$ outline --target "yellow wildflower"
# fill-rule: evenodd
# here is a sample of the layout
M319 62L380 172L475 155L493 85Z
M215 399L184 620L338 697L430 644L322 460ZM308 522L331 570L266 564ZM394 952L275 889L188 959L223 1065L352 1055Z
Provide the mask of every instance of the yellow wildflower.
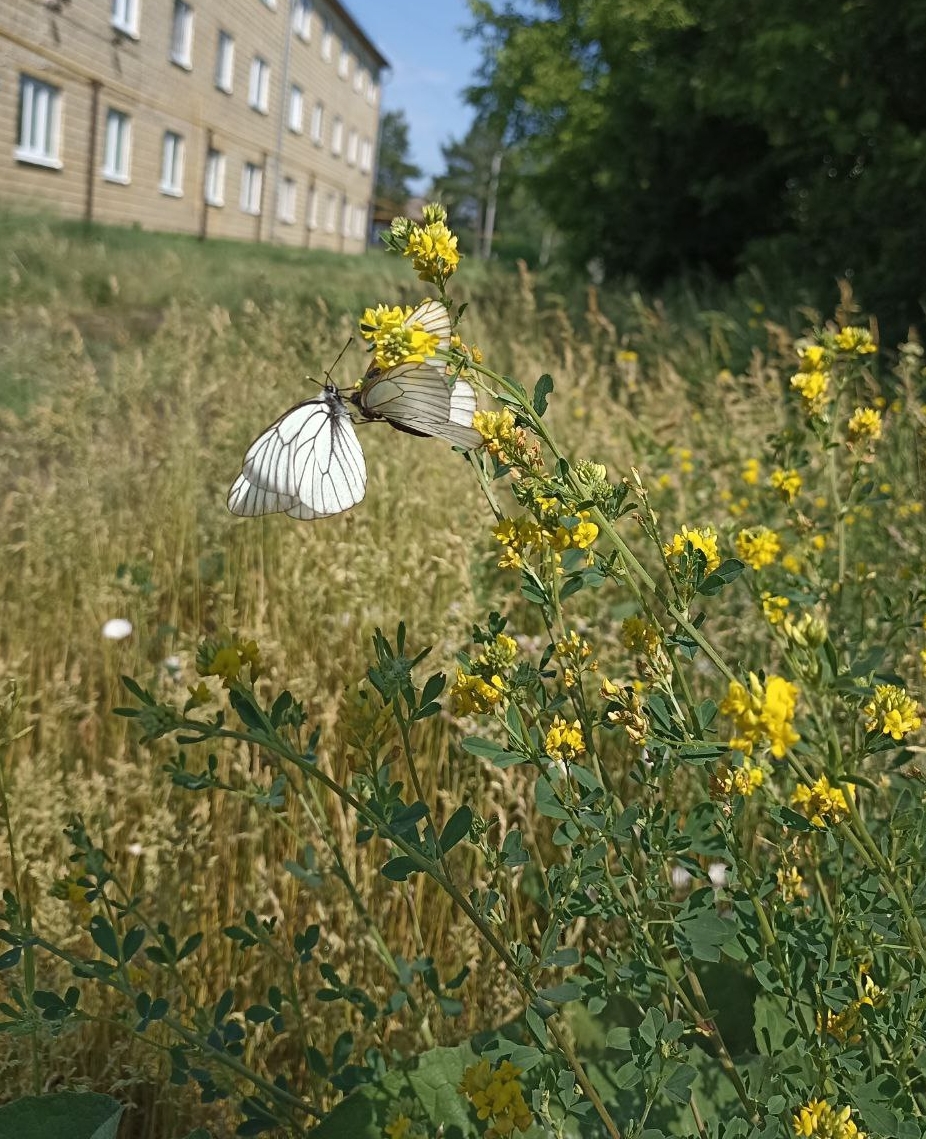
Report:
M579 513L580 523L569 531L572 546L579 549L586 549L594 542L598 535L599 529L595 523L588 521L589 511L583 511Z
M802 480L800 474L793 468L787 470L778 467L770 476L770 485L777 490L785 502L792 503L802 488Z
M869 330L852 326L842 329L834 338L834 342L839 351L861 355L875 353L877 349Z
M821 775L811 789L802 784L798 785L792 795L791 804L800 807L813 825L821 828L841 822L848 814L848 806L842 790L831 786L826 775ZM846 784L849 793L854 795L854 785Z
M857 407L848 422L848 432L850 442L875 442L881 438L882 430L882 421L881 414L877 409L868 407Z
M776 872L776 881L783 900L787 903L793 902L800 898L807 897L807 888L799 871L794 865L786 868L779 868Z
M816 415L821 415L825 409L828 395L830 379L830 373L825 371L812 371L806 372L802 370L792 376L790 382L792 387L800 393L807 406L807 410Z
M458 1091L468 1097L476 1109L478 1118L490 1121L490 1126L485 1133L485 1139L502 1139L511 1135L514 1130L525 1131L532 1125L533 1118L524 1098L518 1079L522 1070L505 1059L494 1072L486 1058L464 1070Z
M736 537L736 547L738 556L756 571L773 563L781 551L781 540L776 532L764 526L748 529L742 529Z
M513 638L503 633L498 633L492 642L484 646L483 651L477 660L480 665L495 671L509 667L514 661L517 654L517 643Z
M571 761L586 750L580 723L577 719L571 726L560 716L556 714L554 721L545 738L545 752L552 759L560 761Z
M741 767L732 767L726 764L720 764L710 779L710 794L712 799L724 799L736 794L748 798L764 782L764 774L761 768L753 765L749 758L745 757Z
M411 1118L404 1114L400 1114L390 1123L384 1127L384 1133L388 1139L408 1139L409 1134L412 1127L412 1122Z
M661 631L655 626L641 617L628 617L622 622L620 635L623 645L632 652L653 655L662 643Z
M360 321L361 335L375 345L374 367L383 370L405 363L420 363L432 357L440 344L440 336L426 331L421 321L407 322L413 311L411 307L387 306L381 304L374 308L366 309Z
M417 272L420 280L438 283L444 283L453 274L459 263L460 255L457 249L457 236L451 232L443 220L421 227L415 226L409 234L404 255L412 258L414 268Z
M742 481L749 485L755 485L759 482L760 466L759 459L752 458L747 460L741 473Z
M504 696L503 682L500 676L493 674L489 682L479 675L469 675L462 668L458 668L456 683L451 687L450 694L455 700L456 710L461 714L488 713Z
M773 595L768 591L763 591L761 598L764 615L769 624L774 626L782 623L785 619L787 609L790 603L789 599L783 596Z
M700 550L706 558L706 571L711 574L720 564L717 542L717 536L712 527L695 528L689 529L686 525L682 525L680 531L674 535L671 542L663 547L664 554L668 558L681 556L686 551L686 546L689 542L695 550Z
M862 709L867 718L866 730L870 732L878 731L898 741L906 734L919 729L921 722L916 701L911 698L903 687L892 685L878 685L875 689L874 698Z
M720 711L733 720L734 734L729 743L730 747L750 757L756 744L767 741L773 756L781 760L789 748L801 738L792 725L798 693L797 686L778 676L770 676L763 687L755 673L749 673L749 688L735 680L730 682L727 696L720 706Z
M859 1131L856 1125L851 1119L851 1109L847 1106L841 1109L831 1108L826 1099L820 1100L812 1099L805 1105L800 1107L797 1114L791 1117L795 1135L803 1139L866 1139L865 1133Z

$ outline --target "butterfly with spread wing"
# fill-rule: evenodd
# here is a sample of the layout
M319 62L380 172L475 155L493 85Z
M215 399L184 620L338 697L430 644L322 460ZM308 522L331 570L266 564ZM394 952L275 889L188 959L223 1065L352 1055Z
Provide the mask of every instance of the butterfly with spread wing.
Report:
M279 512L305 520L342 513L363 500L366 484L366 466L347 403L341 393L329 380L319 395L288 410L250 445L228 497L228 509L236 515L253 516ZM364 420L385 420L397 428L413 434L438 437L467 450L478 446L483 439L471 426L477 398L471 385L458 377L452 383L442 359L433 356L417 363L407 362L385 369L371 366L360 389L347 396ZM448 310L438 301L426 300L403 321L408 327L419 326L437 339L436 351L450 347L451 325Z

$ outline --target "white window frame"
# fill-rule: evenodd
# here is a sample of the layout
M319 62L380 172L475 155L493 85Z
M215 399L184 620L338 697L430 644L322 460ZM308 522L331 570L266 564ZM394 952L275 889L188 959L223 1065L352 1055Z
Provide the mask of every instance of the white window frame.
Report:
M306 214L306 227L310 230L314 230L318 228L318 211L320 195L317 184L313 183L308 187Z
M335 193L329 192L327 196L326 207L325 231L329 233L334 233L336 228L336 221L338 198Z
M178 66L187 70L192 70L192 56L194 15L192 6L185 0L174 0L174 7L171 28L171 38L169 54L170 61Z
M347 45L342 42L341 44L338 65L338 77L344 80L348 78L350 71L350 62L351 54Z
M261 212L261 200L263 177L263 167L247 161L242 165L240 205L242 211L252 216L258 216Z
M309 42L311 38L312 8L311 0L293 0L292 25L293 32L304 42Z
M378 96L378 84L375 83L371 75L367 78L366 101L371 105L376 103Z
M298 134L303 134L304 106L304 91L298 84L292 84L290 88L290 95L288 111L288 127L291 132Z
M346 195L342 195L341 208L341 235L345 238L349 238L351 234L353 208L349 202Z
M332 124L331 141L331 153L334 157L338 157L342 154L344 126L343 119L339 116L335 116Z
M330 22L326 17L324 24L321 45L321 58L326 62L330 62L333 56L334 36L333 30Z
M226 154L212 147L207 153L204 182L204 200L207 205L218 208L225 206Z
M248 102L250 107L260 113L266 115L269 111L270 63L256 54L252 60L250 73Z
M284 224L294 224L296 216L297 184L294 178L284 176L278 185L277 202L277 220Z
M130 182L131 157L131 118L127 113L114 108L108 108L106 118L104 138L104 153L102 175L106 181L125 185Z
M372 167L372 143L369 138L365 138L361 141L359 160L359 168L362 173L369 173Z
M357 67L355 67L352 84L354 93L361 94L365 88L366 76L366 72L365 68L361 67L358 59Z
M111 17L111 26L117 31L134 39L139 39L139 28L140 0L112 0Z
M162 148L161 176L159 184L159 191L167 196L178 197L183 197L183 179L185 155L185 145L183 136L174 131L166 130L163 135Z
M357 165L358 155L359 137L356 129L351 128L348 132L346 151L345 157L348 165L353 166Z
M324 136L324 105L318 100L313 109L311 123L311 139L317 145L322 145Z
M233 36L221 28L218 33L216 57L215 87L224 93L229 94L233 93L234 73L235 41Z
M19 140L14 152L16 160L55 169L63 168L60 153L63 96L61 89L22 72L19 81Z
M354 238L360 240L364 239L366 228L366 208L361 205L354 206L353 231Z

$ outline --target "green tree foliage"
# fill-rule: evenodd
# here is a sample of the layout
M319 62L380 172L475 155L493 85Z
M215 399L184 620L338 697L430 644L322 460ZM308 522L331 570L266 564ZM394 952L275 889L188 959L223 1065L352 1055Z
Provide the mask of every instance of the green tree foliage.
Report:
M405 203L411 194L410 181L422 177L422 170L410 160L409 126L403 110L392 110L382 113L375 194L378 209L393 214L405 213Z
M906 320L919 316L926 260L926 216L915 207L926 189L926 9L921 0L901 0L887 9L877 0L644 0L562 0L504 5L470 0L484 52L480 83L469 93L482 118L531 155L534 193L562 233L577 264L597 258L608 275L631 272L651 284L694 265L728 276L749 261L798 273L812 287L831 293L834 277L853 277L869 307L894 306Z

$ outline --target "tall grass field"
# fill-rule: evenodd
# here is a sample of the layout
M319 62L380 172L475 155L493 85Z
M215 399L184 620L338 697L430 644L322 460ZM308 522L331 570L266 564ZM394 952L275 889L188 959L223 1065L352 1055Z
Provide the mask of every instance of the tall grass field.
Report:
M458 331L471 357L525 388L528 413L480 394L483 409L514 418L485 423L482 474L448 444L365 422L357 427L370 475L365 500L347 513L313 522L233 518L224 502L250 440L326 378L349 388L368 365L357 319L367 306L412 304L433 293L402 258L379 252L348 258L6 216L0 223L0 880L7 890L0 976L0 1103L68 1090L110 1095L126 1106L119 1135L150 1139L242 1133L415 1136L463 1134L760 1136L926 1135L922 862L924 776L918 713L926 652L923 353L918 343L877 345L877 326L834 286L833 312L816 314L753 284L710 299L682 289L664 303L628 291L564 296L530 277L463 260L450 292L467 305ZM140 925L153 946L161 923L190 951L162 984L177 1018L232 1060L207 1082L180 1078L170 1018L145 1015L162 991L143 950L120 959L102 983L73 962L106 959L106 933ZM240 680L205 669L203 644L260 647L239 699L268 710L284 688L305 713L293 736L342 797L307 777L280 784L277 754L230 696ZM358 1123L327 1112L411 1059L473 1046L475 1074L452 1079L462 1116L405 1102L401 1088ZM137 709L140 690L157 706L223 714L239 735L196 740L113 709ZM414 676L447 675L415 711L381 698L393 663L429 648ZM517 1068L525 1112L487 1106L478 1057ZM415 830L379 831L350 805L389 812L400 794L429 806ZM431 877L386 863L419 839L439 867ZM428 843L462 806L468 826L449 853ZM276 1078L305 1112L271 1112ZM279 946L318 927L296 967ZM586 810L615 848L593 857ZM639 921L604 899L634 889ZM37 994L63 994L80 988L79 1014ZM773 724L774 679L795 687ZM620 955L647 928L646 962ZM813 386L829 366L843 402ZM528 1057L549 1014L550 1045ZM490 1031L511 1044L480 1053ZM403 999L384 1013L400 974ZM97 888L103 867L121 885ZM713 915L695 930L696 904ZM414 753L417 787L402 766Z

